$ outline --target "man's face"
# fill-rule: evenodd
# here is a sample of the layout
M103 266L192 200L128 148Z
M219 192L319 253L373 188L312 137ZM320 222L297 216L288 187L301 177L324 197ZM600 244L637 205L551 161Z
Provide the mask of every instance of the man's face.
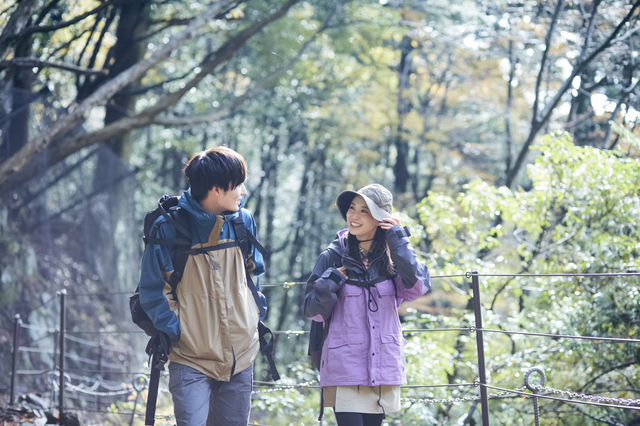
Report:
M218 198L218 204L222 211L230 211L235 212L239 210L243 197L247 194L245 185L242 183L236 187L227 191L220 191Z

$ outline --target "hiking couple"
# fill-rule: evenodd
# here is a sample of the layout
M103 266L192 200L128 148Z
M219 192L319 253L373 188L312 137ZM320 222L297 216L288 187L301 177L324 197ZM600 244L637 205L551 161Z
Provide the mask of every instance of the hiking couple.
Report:
M190 188L179 198L179 207L189 212L192 249L175 291L169 283L174 269L172 247L167 245L147 244L143 258L139 289L141 305L170 346L169 389L172 395L177 426L248 425L253 377L252 366L260 347L257 325L266 308L265 297L255 291L259 288L258 278L265 270L262 255L254 243L244 256L236 241L237 229L231 224L240 217L252 237L257 237L256 225L250 213L242 208L246 195L245 181L247 170L243 156L228 148L218 147L194 155L184 169ZM343 191L335 202L348 225L319 257L307 285L304 308L305 315L312 319L310 350L314 364L319 369L324 405L334 408L338 425L380 425L386 413L400 410L400 385L405 383L403 340L397 308L402 300L414 300L429 289L428 271L409 243L408 232L392 214L392 194L380 185L372 184L357 191ZM173 224L165 222L158 226L158 234L167 239L177 238Z

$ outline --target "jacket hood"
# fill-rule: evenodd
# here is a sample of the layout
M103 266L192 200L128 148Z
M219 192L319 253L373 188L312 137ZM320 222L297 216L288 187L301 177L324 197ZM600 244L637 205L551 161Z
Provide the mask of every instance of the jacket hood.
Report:
M348 229L345 229L338 232L335 239L332 241L328 247L329 250L333 251L338 254L341 258L341 262L343 266L348 266L357 270L362 270L362 265L359 258L357 259L352 258L349 254L349 250ZM379 258L380 254L376 253L376 258Z
M184 191L179 200L179 206L188 211L191 215L192 229L196 230L196 234L192 239L197 242L203 243L207 241L210 233L217 219L217 216L204 211L200 205L192 195L189 188L189 190ZM223 217L227 218L234 218L238 213L239 210ZM246 200L246 196L243 196L240 208L243 208Z
M348 242L347 238L349 230L345 229L338 232L335 239L329 244L328 249L334 251L342 256L344 253L348 253Z
M328 250L334 251L341 259L341 264L357 270L361 270L362 268L360 264L357 260L352 258L349 254L348 229L345 229L338 232L335 239L332 241L328 247Z

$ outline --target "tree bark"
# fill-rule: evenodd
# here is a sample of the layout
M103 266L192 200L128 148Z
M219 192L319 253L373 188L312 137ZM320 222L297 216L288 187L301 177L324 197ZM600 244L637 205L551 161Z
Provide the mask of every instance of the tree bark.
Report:
M17 9L12 13L7 24L0 33L0 58L4 57L6 51L17 39L23 35L23 32L30 22L31 17L37 6L38 2L37 0L24 0L19 3Z
M213 17L232 4L234 0L220 0L212 5L188 26L160 49L106 83L74 108L67 115L62 117L50 128L31 139L21 150L0 166L0 186L23 167L32 159L55 140L62 136L78 124L85 120L87 114L95 107L102 104L123 88L135 81L151 68L167 58L174 51L190 38Z
M396 149L396 161L394 166L395 182L395 190L398 194L407 192L407 188L410 177L408 167L409 157L409 152L408 142L404 140L403 134L404 130L403 121L404 116L408 111L408 105L404 97L404 91L408 89L409 83L409 72L411 68L412 56L412 52L411 39L405 35L400 45L401 55L400 62L398 66L398 95L397 106L398 124L397 124L395 145Z
M116 31L117 41L114 47L114 62L109 71L110 76L115 77L132 67L142 59L146 51L146 42L137 41L148 29L150 0L130 0L120 6L118 27ZM104 123L106 127L122 118L135 113L135 106L138 96L119 93L115 94L107 104ZM128 164L131 148L130 130L113 137L109 140L108 145L124 162ZM135 85L137 81L133 81L130 85Z
M34 98L32 91L32 86L34 79L34 74L30 66L21 65L13 68L9 74L12 83L11 92L11 110L6 130L3 134L3 140L0 146L0 162L7 160L25 146L29 137L30 105ZM16 57L16 62L20 63L20 58L31 56L31 37L26 37L21 39L15 48L14 53Z
M12 59L0 61L0 69L19 67L27 67L31 68L35 67L40 68L55 68L81 74L94 74L107 75L109 71L102 69L93 69L85 68L70 64L54 61L44 61L34 57L16 57Z
M99 151L93 178L93 192L97 192L101 187L104 197L95 202L103 204L101 211L109 211L108 215L94 215L93 209L88 209L85 219L89 228L94 230L94 243L101 247L99 255L94 261L99 267L101 282L112 282L116 291L126 291L126 281L117 274L123 269L118 267L118 258L122 248L117 245L118 229L125 229L127 234L134 233L136 229L130 229L134 224L122 219L128 219L127 210L131 207L128 203L129 195L124 192L124 183L116 171L128 164L131 151L131 130L116 135L105 143L109 149ZM113 64L109 70L110 77L115 78L142 60L146 51L146 42L134 41L147 32L150 8L150 0L130 0L119 5L119 17L116 33L117 40L113 50ZM104 123L105 127L134 112L137 96L116 93L107 104ZM112 314L118 317L127 314L115 295L110 304ZM91 82L85 81L84 87L91 87ZM102 38L102 34L95 47L97 50ZM107 20L105 25L109 25L111 20ZM138 81L133 81L132 86Z
M513 88L515 77L515 73L517 61L514 49L513 37L510 37L509 42L508 52L510 68L507 91L507 98L505 110L505 118L506 144L505 149L506 153L505 158L505 177L510 174L513 152L514 141L512 125L512 119L511 115L513 104Z

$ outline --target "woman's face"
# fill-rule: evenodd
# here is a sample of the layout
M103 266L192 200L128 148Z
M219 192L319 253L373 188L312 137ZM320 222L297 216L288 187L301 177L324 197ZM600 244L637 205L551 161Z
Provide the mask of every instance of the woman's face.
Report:
M357 237L357 239L361 241L373 239L377 230L379 222L372 216L366 203L363 197L358 194L353 200L346 214L348 229L349 233Z

